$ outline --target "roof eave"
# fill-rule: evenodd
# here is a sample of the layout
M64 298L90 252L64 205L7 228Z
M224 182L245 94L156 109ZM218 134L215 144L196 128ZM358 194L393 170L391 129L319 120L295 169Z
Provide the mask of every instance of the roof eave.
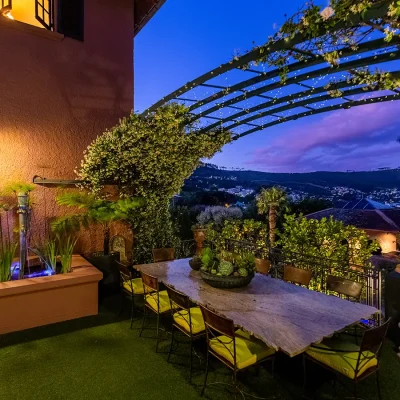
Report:
M135 23L134 28L134 36L136 36L140 31L150 20L163 5L166 1L167 0L156 0L155 2L146 14L142 17L138 23Z

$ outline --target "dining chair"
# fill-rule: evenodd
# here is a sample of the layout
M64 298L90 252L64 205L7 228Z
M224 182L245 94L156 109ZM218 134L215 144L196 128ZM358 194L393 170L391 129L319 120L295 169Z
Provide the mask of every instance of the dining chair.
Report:
M207 383L209 368L209 361L210 355L214 356L232 371L233 377L233 384L235 391L244 396L244 394L239 388L237 382L237 373L262 362L267 361L272 361L272 373L274 369L274 362L275 350L259 340L251 337L248 333L240 329L235 329L234 322L230 319L223 317L200 305L205 325L207 346L207 357L205 378L201 394L203 396Z
M326 290L337 293L340 297L344 297L348 300L353 299L359 302L361 295L363 284L362 283L351 280L338 276L328 275L326 279ZM362 330L366 329L366 325L361 322L359 322L353 325L353 333L349 332L349 329L345 329L342 333L355 337L355 340L357 344L357 338L360 337L360 333L358 329Z
M324 341L318 345L311 346L303 355L303 362L304 376L303 389L305 392L306 386L306 360L308 359L336 374L335 379L338 374L353 381L353 390L354 398L358 400L357 393L357 384L361 381L370 376L376 374L378 394L378 399L381 400L381 396L379 376L380 359L382 347L386 336L390 321L390 319L380 326L370 329L364 331L360 345L349 342L339 338L332 338Z
M341 276L328 275L326 279L326 287L327 291L331 291L335 292L341 296L348 298L346 299L352 298L358 300L360 299L361 293L363 287L362 283L340 277Z
M173 349L175 338L175 332L179 332L190 339L190 364L189 381L191 382L193 366L193 342L198 339L205 336L205 327L203 317L200 308L192 305L188 296L176 290L169 286L166 287L170 301L171 310L173 310L172 319L172 332L171 343L167 361L169 362Z
M154 249L152 250L153 260L154 263L168 261L173 261L175 258L175 249L173 248L157 248L159 249Z
M141 337L145 326L145 322L150 312L156 313L157 319L157 325L156 329L157 333L156 352L158 352L160 324L160 316L170 313L171 311L170 303L167 291L165 290L160 290L158 279L155 277L147 274L143 272L141 272L143 282L144 294L144 309L143 313L142 326L139 335Z
M272 265L271 261L266 259L256 258L255 257L255 262L256 272L257 272L264 275L268 275Z
M284 268L284 275L283 277L284 281L293 283L301 285L308 287L309 286L312 275L312 271L311 270L299 268L292 265L285 265Z
M143 296L144 292L143 282L141 277L133 277L133 273L129 269L127 266L117 261L117 265L119 270L120 278L120 282L121 304L120 315L123 311L124 305L124 299L129 298L131 302L131 323L130 328L132 329L133 324L134 320L135 304L135 297L139 296Z

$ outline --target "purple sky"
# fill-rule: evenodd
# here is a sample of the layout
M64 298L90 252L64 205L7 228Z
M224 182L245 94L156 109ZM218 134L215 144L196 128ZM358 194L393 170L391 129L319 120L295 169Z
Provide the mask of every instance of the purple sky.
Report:
M252 42L262 45L284 20L284 14L293 14L306 0L282 0L271 5L270 1L260 0L245 3L241 0L167 0L163 7L135 39L135 110L142 111L161 98L196 77L230 59L235 52L242 53L253 46ZM224 166L276 172L305 172L319 170L344 171L349 170L368 170L383 167L399 167L400 163L396 156L400 149L400 144L396 143L400 121L400 101L367 105L314 116L278 125L242 138L224 147L222 152L215 156L210 162Z

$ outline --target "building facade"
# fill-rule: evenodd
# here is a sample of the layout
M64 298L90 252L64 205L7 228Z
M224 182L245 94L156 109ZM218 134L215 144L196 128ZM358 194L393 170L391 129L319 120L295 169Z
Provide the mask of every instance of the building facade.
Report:
M18 181L31 182L35 175L55 179L75 179L74 170L80 163L85 148L106 129L116 124L120 118L129 114L133 107L133 38L163 2L155 0L110 0L0 0L0 75L2 79L0 92L0 192L10 182ZM40 224L57 212L51 201L54 196L54 190L39 187L34 193L35 226L40 236L45 228Z

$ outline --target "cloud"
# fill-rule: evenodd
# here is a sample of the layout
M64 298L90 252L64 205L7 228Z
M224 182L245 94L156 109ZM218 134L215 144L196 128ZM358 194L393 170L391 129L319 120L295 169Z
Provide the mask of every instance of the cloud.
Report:
M321 170L341 171L348 170L366 170L386 166L397 167L400 163L397 159L400 151L400 144L395 142L399 134L397 128L400 122L400 108L398 102L390 102L365 105L347 110L342 110L324 115L319 121L307 124L306 119L297 121L297 125L302 122L301 126L292 128L282 134L268 145L254 152L246 163L261 170L285 172L303 172Z

